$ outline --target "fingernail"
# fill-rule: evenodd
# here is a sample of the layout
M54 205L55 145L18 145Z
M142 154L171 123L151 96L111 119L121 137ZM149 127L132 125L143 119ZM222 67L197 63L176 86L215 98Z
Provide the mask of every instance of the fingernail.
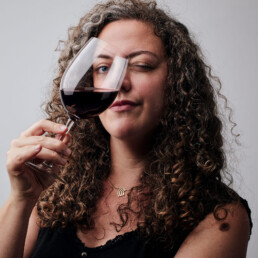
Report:
M71 154L71 150L69 148L65 150L65 155L69 156Z
M60 160L62 165L64 166L65 165L67 161L64 159L62 159Z
M37 151L39 151L41 149L41 145L39 144L35 146L34 145L34 149Z
M68 128L64 125L63 125L59 128L62 130L66 130Z

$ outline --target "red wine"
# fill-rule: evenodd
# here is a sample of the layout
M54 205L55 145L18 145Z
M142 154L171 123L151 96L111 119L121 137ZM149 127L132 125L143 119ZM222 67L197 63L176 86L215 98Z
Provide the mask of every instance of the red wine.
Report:
M61 91L61 99L65 108L69 115L73 119L79 119L79 118L83 119L88 118L99 115L101 113L111 105L117 95L118 90L107 89L101 88L93 88L79 87L74 90L68 89L69 90L63 89Z

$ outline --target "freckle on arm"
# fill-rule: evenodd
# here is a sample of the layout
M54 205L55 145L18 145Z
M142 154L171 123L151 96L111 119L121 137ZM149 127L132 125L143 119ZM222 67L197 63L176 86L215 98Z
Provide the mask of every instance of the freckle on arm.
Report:
M225 223L225 222L221 224L219 229L222 231L229 231L230 227L229 223Z

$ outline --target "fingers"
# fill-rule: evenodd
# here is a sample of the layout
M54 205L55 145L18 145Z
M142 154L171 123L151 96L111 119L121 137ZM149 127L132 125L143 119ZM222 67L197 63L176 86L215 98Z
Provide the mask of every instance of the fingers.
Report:
M26 161L31 159L35 158L37 154L41 151L42 148L41 145L32 146L26 146L22 148L17 148L17 150L15 151L8 151L7 153L7 157L6 166L8 171L15 171L19 170Z
M57 134L55 138L61 141L65 144L67 145L69 142L71 138L71 134L67 133L69 134Z
M21 134L21 137L38 136L43 134L46 132L48 132L56 134L62 134L66 132L67 131L67 127L65 125L61 125L45 119L43 119L33 125L28 129Z
M65 156L69 156L71 152L69 148L68 148L66 144L69 142L70 136L65 137L65 142L57 139L43 136L35 136L31 137L21 137L12 141L11 144L11 148L21 148L25 146L32 145L40 145L43 147L42 148L51 150L57 152L62 155Z
M61 155L55 151L49 149L43 148L42 148L40 152L35 156L35 158L49 162L50 161L51 163L63 166L66 164L68 155L65 156Z
M68 128L65 126L46 120L41 120L32 126L21 134L21 136L11 142L10 150L7 153L6 166L10 179L12 189L12 193L16 193L17 196L27 199L31 197L38 196L42 190L53 182L53 175L51 178L48 173L38 173L35 171L33 166L29 166L28 164L37 164L38 162L42 163L44 160L47 165L48 161L54 165L66 165L66 158L70 155L71 151L67 145L70 139L70 134L66 135ZM47 137L43 135L46 131L58 135L62 136L63 140L55 138ZM54 166L49 173L54 173L58 166ZM25 163L31 161L34 163ZM38 187L40 184L42 187Z
M62 165L62 166L66 164L66 160L71 153L71 151L67 145L71 137L70 134L65 134L67 127L47 120L41 120L32 126L27 130L23 132L19 138L12 141L10 149L7 155L7 168L12 174L11 170L17 170L23 171L23 166L26 161L39 159L49 161L55 164ZM45 132L50 132L56 134L56 138L46 137L42 135Z
M69 142L71 138L71 135L70 134L66 134L63 140L63 143L67 145Z

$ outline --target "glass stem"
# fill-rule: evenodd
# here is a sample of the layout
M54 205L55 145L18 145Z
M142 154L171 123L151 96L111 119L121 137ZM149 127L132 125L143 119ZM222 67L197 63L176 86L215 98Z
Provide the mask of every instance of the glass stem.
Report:
M74 120L73 120L69 117L67 121L66 126L68 129L64 134L59 135L58 139L62 141L64 139L65 135L69 133L75 122Z
M67 123L66 122L66 126L68 129L65 134L68 134L73 126L75 122L76 121L72 120L69 116Z

